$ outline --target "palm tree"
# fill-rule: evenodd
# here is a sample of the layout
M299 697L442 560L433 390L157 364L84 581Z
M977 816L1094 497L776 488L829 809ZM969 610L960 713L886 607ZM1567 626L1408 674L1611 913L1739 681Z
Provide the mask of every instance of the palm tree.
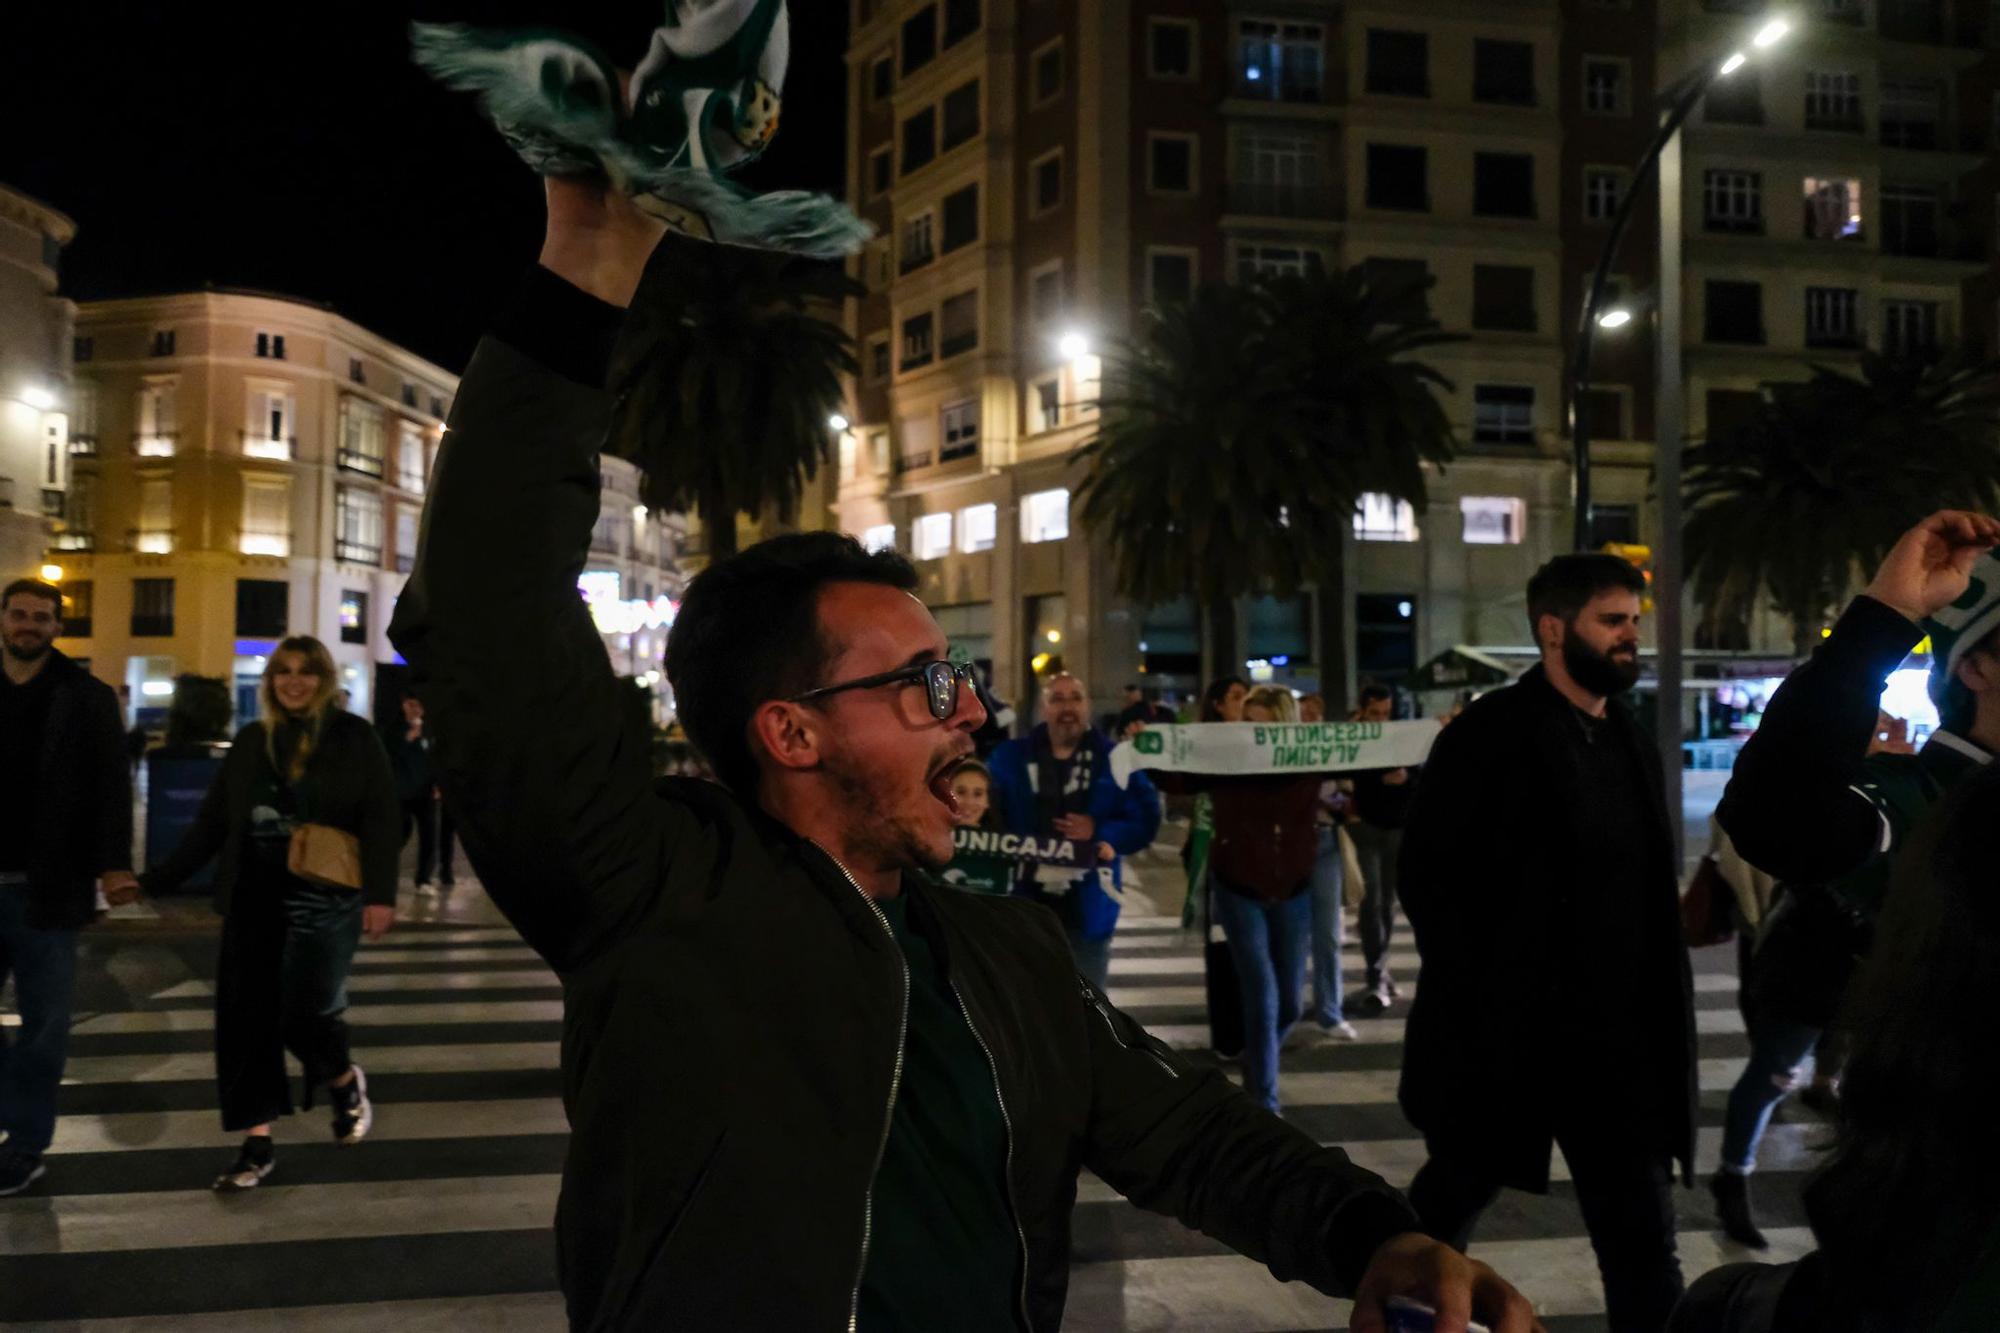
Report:
M841 376L856 373L851 339L838 323L839 302L858 288L837 266L757 251L669 238L657 247L617 347L609 383L619 400L607 449L640 465L646 503L666 510L693 510L701 520L711 561L735 552L737 516L774 510L788 521L832 446L827 421L843 400Z
M1233 598L1254 593L1290 595L1309 582L1330 591L1343 587L1345 543L1362 493L1374 490L1422 503L1424 464L1451 457L1451 432L1433 391L1446 382L1410 354L1452 339L1408 313L1410 289L1372 289L1360 269L1243 286L1206 286L1184 303L1149 310L1140 333L1107 359L1102 425L1076 455L1087 471L1079 492L1083 523L1108 534L1119 591L1146 605L1190 596L1207 616L1215 661L1234 661ZM1343 596L1322 596L1321 678L1331 708L1341 706L1345 628Z
M1896 360L1864 353L1858 376L1819 366L1807 381L1767 385L1761 409L1741 424L1716 432L1686 451L1684 544L1690 585L1711 635L1743 624L1764 598L1791 621L1795 653L1807 654L1820 628L1861 572L1873 568L1904 529L1942 505L1990 509L2000 494L2000 362L1975 364L1955 355Z

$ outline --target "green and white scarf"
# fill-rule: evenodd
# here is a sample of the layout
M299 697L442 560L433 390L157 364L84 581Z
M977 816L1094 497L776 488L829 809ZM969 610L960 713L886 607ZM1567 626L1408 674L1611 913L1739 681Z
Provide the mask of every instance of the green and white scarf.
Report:
M548 29L481 30L462 25L412 24L415 62L447 86L477 92L483 110L521 157L542 176L602 174L643 208L681 233L706 241L833 259L857 252L873 230L836 199L797 190L755 195L727 180L724 174L756 158L776 134L790 46L785 0L667 0L663 22L622 94L615 64L582 38Z
M1385 769L1418 765L1424 761L1441 728L1435 719L1399 722L1251 723L1207 723L1148 726L1114 748L1110 757L1112 776L1123 787L1134 770L1145 769L1224 776L1264 776Z

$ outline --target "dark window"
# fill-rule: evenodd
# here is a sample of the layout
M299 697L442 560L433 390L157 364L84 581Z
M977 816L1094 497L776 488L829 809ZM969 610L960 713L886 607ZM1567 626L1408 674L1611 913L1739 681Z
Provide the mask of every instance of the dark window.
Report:
M1914 149L1932 149L1937 147L1943 93L1939 81L1924 79L1883 79L1880 86L1879 125L1880 140L1884 145Z
M415 408L418 404L418 391L414 384L406 382L401 385L400 399L404 406Z
M246 638L281 638L288 631L289 584L281 580L237 579L236 587L235 635Z
M75 336L72 343L73 361L78 362L88 362L94 357L94 339L89 336Z
M1912 300L1891 300L1883 302L1884 330L1882 349L1887 355L1899 357L1934 351L1937 346L1938 303Z
M1425 33L1369 28L1366 39L1366 91L1375 94L1421 97L1430 96L1428 73L1428 41Z
M942 105L942 120L943 126L941 150L947 151L973 139L980 132L980 100L979 81L973 80L945 94Z
M1707 169L1704 174L1704 228L1709 231L1761 234L1765 228L1761 206L1761 173L1730 169Z
M903 348L900 367L904 372L930 364L934 357L934 316L926 312L906 319L903 324Z
M1191 294L1194 281L1194 256L1184 253L1156 251L1148 255L1148 280L1150 299L1155 304L1185 302Z
M936 108L925 108L905 121L902 128L902 173L907 175L932 161L936 154Z
M1473 305L1472 324L1475 329L1533 332L1537 325L1534 301L1534 269L1522 266L1475 264L1473 268Z
M1194 141L1190 138L1174 136L1153 137L1149 143L1149 188L1162 192L1186 193L1194 190L1193 169Z
M1807 287L1805 294L1806 315L1805 326L1805 342L1808 347L1857 347L1863 341L1859 312L1859 295L1856 289L1823 287Z
M1623 404L1623 395L1612 389L1587 389L1581 399L1590 436L1594 439L1607 440L1621 440L1625 438Z
M1943 33L1943 18L1939 0L1882 0L1880 8L1880 30L1883 37L1897 40L1919 42L1939 42Z
M350 358L348 364L348 377L352 383L365 384L365 377L364 364L360 358Z
M1913 256L1936 256L1939 251L1939 202L1936 190L1919 186L1887 185L1882 189L1881 204L1882 249L1887 254Z
M1062 93L1064 76L1063 47L1058 41L1037 53L1033 59L1032 85L1034 103L1038 105L1054 99Z
M1039 213L1058 207L1063 200L1063 182L1062 159L1059 153L1038 161L1032 166L1034 211Z
M1472 439L1479 443L1515 445L1532 444L1534 440L1533 415L1535 394L1531 386L1479 384L1474 386L1475 415Z
M258 332L255 337L255 355L259 358L286 359L285 335Z
M1474 39L1474 99L1478 101L1532 106L1535 102L1533 46L1528 43L1487 39Z
M977 291L967 291L948 298L942 304L939 317L940 333L939 353L941 357L949 357L977 348L979 340Z
M894 78L893 61L890 55L884 54L876 59L871 66L871 98L878 102L885 101L892 95Z
M1764 344L1765 336L1761 305L1761 283L1743 281L1709 280L1704 284L1704 340L1713 343Z
M368 615L369 593L359 590L342 590L339 613L340 625L340 639L343 643L364 644L368 642Z
M1811 129L1857 132L1863 128L1860 75L1852 71L1829 71L1815 70L1806 72L1805 127Z
M1358 672L1379 678L1400 676L1416 666L1416 597L1412 594L1385 594L1357 594L1355 600L1355 664Z
M170 578L139 578L133 580L133 596L130 631L132 637L171 637L174 633L174 580Z
M940 462L947 462L976 454L979 447L979 405L976 399L943 406L940 413L941 431Z
M1191 78L1194 71L1194 29L1191 23L1155 19L1149 26L1149 58L1151 75L1162 78Z
M979 232L979 196L977 184L972 184L946 196L942 204L942 225L941 252L948 253L977 241Z
M1734 431L1756 425L1763 411L1764 403L1761 393L1753 390L1709 389L1705 396L1706 437L1712 439L1722 437Z
M1760 126L1764 123L1760 73L1754 68L1741 68L1711 84L1704 98L1703 115L1708 123Z
M885 337L870 343L870 373L875 380L887 379L891 371L890 343Z
M947 49L977 32L981 24L981 0L945 0L945 11L943 45Z
M68 580L62 586L64 604L62 613L64 638L88 638L94 635L94 582L90 580Z
M1384 299L1387 304L1384 311L1385 318L1404 322L1419 323L1430 320L1428 301L1430 279L1426 260L1405 258L1367 258L1363 262L1366 287L1370 294Z
M1594 549L1609 544L1638 544L1639 536L1637 507L1630 504L1594 504L1591 508L1590 541Z
M1530 218L1535 217L1534 182L1534 159L1531 155L1475 152L1474 157L1474 213L1484 216Z
M151 356L162 357L175 355L176 345L176 335L174 330L156 330L152 335L150 351Z
M872 153L869 158L869 197L878 197L888 192L893 181L893 149L886 147Z
M1428 211L1427 168L1427 150L1420 147L1368 144L1366 152L1366 203L1369 208L1417 211Z
M1626 86L1629 70L1625 61L1616 58L1591 57L1584 59L1582 74L1583 110L1598 115L1623 115L1629 110Z
M434 394L430 399L430 415L440 420L444 419L446 415L446 406L444 398Z
M906 77L930 62L937 53L937 15L935 6L927 6L902 23L902 51L901 72Z

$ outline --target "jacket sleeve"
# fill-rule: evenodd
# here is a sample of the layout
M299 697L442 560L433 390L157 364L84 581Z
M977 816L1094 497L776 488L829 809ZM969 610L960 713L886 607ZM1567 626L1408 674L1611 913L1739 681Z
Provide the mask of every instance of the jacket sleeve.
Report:
M94 681L88 699L91 762L97 771L97 803L92 841L92 873L100 876L110 870L132 870L132 815L131 762L127 754L125 733L114 692Z
M608 426L611 402L600 386L550 369L565 364L564 344L582 341L618 313L540 269L532 271L504 324L512 341L489 335L477 347L457 393L426 506L415 567L391 621L390 637L406 660L432 730L434 766L482 883L528 942L560 969L576 966L617 937L662 888L666 848L680 845L693 816L653 794L649 738L633 725L598 633L577 588L599 507L598 448Z
M1268 1267L1279 1280L1302 1280L1330 1296L1351 1297L1377 1248L1396 1235L1423 1229L1411 1207L1387 1182L1256 1105L1218 1071L1191 1065L1110 1004L1100 992L1085 985L1094 1095L1083 1159L1089 1167L1138 1206L1175 1218Z
M1098 821L1097 837L1121 855L1133 855L1148 848L1157 836L1161 815L1160 802L1155 788L1143 773L1133 772L1127 787L1120 789L1111 778L1107 764L1099 783L1106 815Z
M995 749L989 758L989 770L992 778L994 803L1008 832L1032 833L1033 805L1021 759L1022 750L1018 741L1009 740Z
M1439 734L1413 798L1397 861L1396 895L1410 921L1425 966L1455 970L1491 947L1484 922L1493 910L1516 910L1518 903L1497 903L1495 876L1518 872L1520 857L1508 854L1537 823L1522 805L1522 784L1495 778L1519 759L1507 742L1502 719L1468 713ZM1500 763L1487 762L1495 754L1503 757Z
M253 723L238 733L208 789L194 819L172 854L141 876L142 888L150 895L171 891L197 872L223 849L232 815L229 806L229 795L235 773L262 742L262 725Z
M364 723L356 727L363 768L362 801L358 834L361 850L364 901L370 905L395 905L397 894L402 836L401 808L389 759L376 729Z
M1717 811L1716 817L1746 862L1780 879L1807 882L1836 879L1892 846L1896 828L1883 809L1860 789L1885 681L1918 640L1921 632L1910 620L1870 597L1856 597L1812 657L1792 673L1773 695L1757 731L1741 750Z

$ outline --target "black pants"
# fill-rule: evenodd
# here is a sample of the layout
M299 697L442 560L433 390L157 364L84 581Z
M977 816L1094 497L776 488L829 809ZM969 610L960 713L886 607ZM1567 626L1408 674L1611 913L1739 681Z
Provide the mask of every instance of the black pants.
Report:
M432 881L437 851L437 802L428 790L421 795L403 799L403 841L407 843L413 823L417 832L418 845L415 879L418 884L426 884Z
M342 1016L347 1005L345 981L361 933L362 901L359 893L315 887L295 880L288 886L247 878L237 886L223 929L216 988L216 1067L224 1131L235 1132L272 1121L293 1110L283 1054L288 1048L305 1068L305 1105L310 1108L314 1090L345 1073L351 1061L348 1030Z
M445 803L439 800L436 804L438 832L437 846L439 881L443 886L451 886L454 882L453 859L453 847L455 836L455 824Z
M1610 1123L1558 1133L1557 1138L1570 1170L1605 1288L1608 1322L1612 1333L1661 1333L1683 1289L1677 1253L1671 1179L1667 1166L1643 1149L1617 1137L1618 1124ZM1482 1169L1433 1154L1413 1181L1408 1196L1430 1234L1464 1251L1481 1213L1495 1198L1500 1187Z

